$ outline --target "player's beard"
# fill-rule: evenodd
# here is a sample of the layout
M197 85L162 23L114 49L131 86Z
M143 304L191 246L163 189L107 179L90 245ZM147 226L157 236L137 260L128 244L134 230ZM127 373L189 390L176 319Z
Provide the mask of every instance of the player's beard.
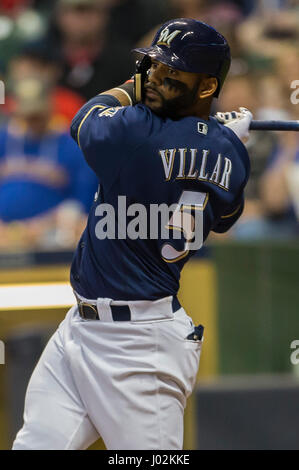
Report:
M192 89L189 89L187 85L181 82L169 80L169 84L168 86L171 90L171 82L176 82L176 88L181 92L179 96L171 99L167 99L155 88L151 85L147 85L146 88L149 88L155 91L159 96L161 100L161 104L159 107L151 106L151 100L147 98L148 102L147 104L152 110L156 114L164 118L168 117L172 119L179 119L184 116L188 115L187 109L194 105L196 97L201 80L200 77L197 82Z

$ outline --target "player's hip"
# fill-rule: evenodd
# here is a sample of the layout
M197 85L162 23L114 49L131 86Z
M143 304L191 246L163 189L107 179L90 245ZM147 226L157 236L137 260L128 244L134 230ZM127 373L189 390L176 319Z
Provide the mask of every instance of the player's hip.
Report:
M77 300L77 306L74 307L69 314L69 319L74 327L80 330L82 335L82 331L90 332L94 335L101 333L99 336L103 341L103 332L107 335L113 334L116 339L120 342L127 336L147 336L152 340L154 335L163 344L169 341L177 341L190 346L194 349L200 349L203 338L203 329L196 328L192 320L181 305L176 296L168 296L152 301L145 300L131 301L115 300L107 298L98 298L94 300L84 298L75 292L75 296Z
M174 302L171 296L152 303L139 301L129 305L134 313L129 321L114 321L112 315L102 316L107 321L84 319L80 314L79 307L73 308L70 318L70 326L76 351L80 348L80 356L86 360L80 361L83 365L88 357L89 367L95 370L109 370L109 376L114 378L117 384L122 376L148 374L171 378L179 384L184 393L188 395L192 390L198 368L200 353L202 345L202 338L193 339L192 335L195 327L191 319L182 307Z

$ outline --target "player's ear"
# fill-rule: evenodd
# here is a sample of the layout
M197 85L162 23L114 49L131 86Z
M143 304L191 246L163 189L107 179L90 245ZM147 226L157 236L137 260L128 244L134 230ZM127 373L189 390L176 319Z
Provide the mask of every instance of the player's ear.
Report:
M200 99L204 99L209 97L213 95L216 90L218 86L218 82L217 79L218 78L205 76L206 77L203 77L200 83L199 88L198 94Z

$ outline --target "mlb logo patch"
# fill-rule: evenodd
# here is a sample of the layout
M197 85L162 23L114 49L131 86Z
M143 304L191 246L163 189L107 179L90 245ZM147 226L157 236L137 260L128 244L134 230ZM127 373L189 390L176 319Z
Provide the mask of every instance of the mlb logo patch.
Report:
M204 123L198 122L197 124L197 128L198 132L202 134L207 135L208 131L208 125Z

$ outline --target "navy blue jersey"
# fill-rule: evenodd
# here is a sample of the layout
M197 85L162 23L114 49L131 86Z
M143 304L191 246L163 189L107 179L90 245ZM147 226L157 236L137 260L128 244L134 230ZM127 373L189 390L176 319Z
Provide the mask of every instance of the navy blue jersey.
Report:
M71 282L74 289L85 298L92 299L99 297L126 300L153 300L178 293L180 273L185 263L195 252L186 241L192 241L184 226L184 216L189 222L194 210L199 210L202 216L202 226L193 226L194 230L202 230L202 240L206 239L210 231L226 232L240 216L244 206L243 191L249 176L249 158L244 145L230 129L220 124L212 116L208 121L195 117L187 117L177 120L160 118L143 104L122 108L114 97L101 95L88 102L78 113L72 122L71 133L81 148L86 160L99 179L99 189L89 215L87 226L78 245L71 268ZM137 227L141 236L135 239L124 235L123 219L119 233L119 220L124 212L128 211L127 223L134 222L134 210L142 204L152 216L151 209L162 204L177 208L163 226L169 234L169 239L153 237L147 225L151 217ZM116 237L100 238L99 233L106 219L106 231L113 234L114 226L107 219L107 213L102 210L106 207L115 209ZM176 231L181 233L181 239L173 238Z

